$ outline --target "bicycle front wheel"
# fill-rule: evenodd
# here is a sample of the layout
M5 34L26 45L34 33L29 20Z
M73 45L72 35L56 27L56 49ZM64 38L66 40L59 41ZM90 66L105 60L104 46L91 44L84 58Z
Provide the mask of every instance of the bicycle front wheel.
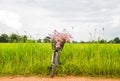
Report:
M58 65L58 52L54 52L52 62L53 60L52 64L51 73L50 77L51 75L51 78L53 78L55 73L56 66Z

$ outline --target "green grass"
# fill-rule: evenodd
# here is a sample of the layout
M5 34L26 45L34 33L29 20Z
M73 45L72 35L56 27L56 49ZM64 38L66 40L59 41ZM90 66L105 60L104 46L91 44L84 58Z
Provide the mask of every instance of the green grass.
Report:
M62 63L62 65L58 66L56 70L56 75L64 75L91 76L103 76L116 77L120 77L120 45L118 44L65 44L65 46L63 50L60 55L60 60ZM47 44L43 43L39 44L31 43L22 43L18 44L14 43L15 44L11 44L7 43L9 44L0 44L0 74L1 76L16 75L49 75L50 73L49 69L48 68L51 64L51 57L52 53L51 44Z

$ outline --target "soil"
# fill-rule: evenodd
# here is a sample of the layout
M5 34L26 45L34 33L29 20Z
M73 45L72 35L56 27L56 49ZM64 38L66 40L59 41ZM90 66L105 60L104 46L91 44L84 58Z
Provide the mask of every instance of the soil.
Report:
M120 81L120 78L103 78L89 77L77 77L73 76L61 77L56 77L52 78L48 77L21 77L17 76L19 77L0 77L0 81Z

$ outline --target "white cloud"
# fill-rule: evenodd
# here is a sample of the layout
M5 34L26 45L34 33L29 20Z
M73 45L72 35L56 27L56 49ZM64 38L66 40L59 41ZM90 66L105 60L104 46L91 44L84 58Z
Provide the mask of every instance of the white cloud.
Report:
M103 36L106 36L106 38L112 37L119 36L120 28L119 29L120 17L120 0L97 0L99 1L91 0L74 0L76 1L70 0L11 0L13 1L7 0L0 0L0 9L3 9L1 10L0 11L0 23L4 24L6 24L1 26L3 26L0 30L3 30L3 27L4 27L8 28L6 26L13 28L20 28L20 30L12 30L8 32L12 32L17 31L20 33L27 31L29 34L30 35L38 37L37 34L39 34L39 36L43 38L44 37L53 30L56 29L59 31L61 31L64 29L68 29L68 31L71 27L75 27L73 28L75 29L71 30L74 37L74 39L80 41L80 40L84 40L86 41L90 39L90 37L89 33L92 33L93 37L95 28L97 28L96 35L96 40L100 35L103 39ZM102 29L102 28L104 27L105 28L104 35Z
M0 22L8 26L9 27L17 29L22 27L22 23L20 21L20 16L17 14L16 13L5 10L0 10Z
M114 28L116 28L120 26L120 16L113 16L111 21L113 29Z

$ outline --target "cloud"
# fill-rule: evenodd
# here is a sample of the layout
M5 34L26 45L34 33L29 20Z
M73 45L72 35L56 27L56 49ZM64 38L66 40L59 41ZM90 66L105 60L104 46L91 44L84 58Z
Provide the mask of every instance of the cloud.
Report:
M5 10L0 10L0 22L8 26L9 27L17 29L22 27L22 23L20 21L20 16L17 14L16 13Z
M89 40L89 35L90 31L93 35L94 32L94 29L97 28L97 30L96 34L100 36L105 36L109 38L115 37L120 35L120 30L119 26L120 20L120 0L76 0L72 1L74 0L11 0L13 1L7 0L0 0L0 11L2 15L1 17L0 15L0 22L3 23L12 28L16 28L17 27L22 29L18 31L20 32L25 30L33 35L39 34L43 36L42 37L47 35L50 32L55 29L59 30L63 30L64 28L68 29L72 27L74 27L74 30L72 30L75 40ZM102 29L102 28L104 27L105 28L104 35Z

